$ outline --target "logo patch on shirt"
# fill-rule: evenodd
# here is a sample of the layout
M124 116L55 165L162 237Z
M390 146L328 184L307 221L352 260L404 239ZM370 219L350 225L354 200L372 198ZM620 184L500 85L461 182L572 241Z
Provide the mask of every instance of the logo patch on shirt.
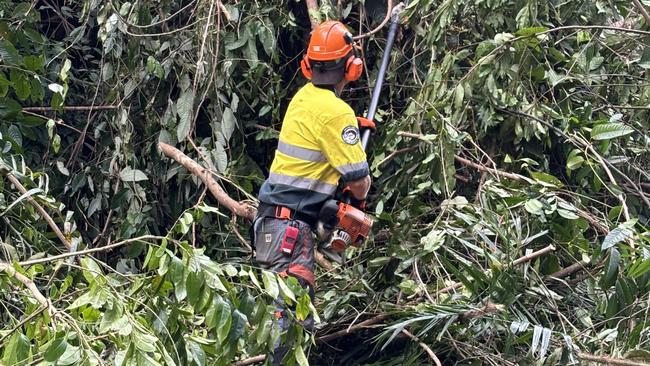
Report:
M265 242L267 243L271 243L272 239L272 235L270 234L265 234Z
M348 126L343 129L342 134L342 138L345 143L352 145L356 144L359 140L359 131L357 127L352 126Z

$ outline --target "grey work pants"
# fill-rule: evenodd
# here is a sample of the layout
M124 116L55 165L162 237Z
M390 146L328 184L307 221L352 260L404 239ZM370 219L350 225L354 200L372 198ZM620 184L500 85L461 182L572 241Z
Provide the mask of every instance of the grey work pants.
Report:
M255 220L253 228L254 232L254 241L256 252L256 261L262 268L278 273L285 273L296 278L301 285L308 288L311 299L314 300L314 283L315 279L314 272L315 267L314 250L314 235L309 225L299 220L288 220L269 217L262 217ZM292 224L298 228L299 232L293 252L291 256L282 253L280 249L287 227ZM283 315L277 320L281 332L285 332L290 326L289 319L286 315L286 311L295 311L287 308L281 295L275 301L276 310ZM287 347L281 346L279 341L270 357L273 357L273 365L282 365L282 360L288 351ZM304 328L311 331L313 327L313 318L311 314L303 323Z

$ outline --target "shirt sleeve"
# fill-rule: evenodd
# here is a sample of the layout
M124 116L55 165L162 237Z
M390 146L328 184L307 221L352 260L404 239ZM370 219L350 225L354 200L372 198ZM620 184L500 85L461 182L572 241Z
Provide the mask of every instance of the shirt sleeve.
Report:
M346 113L333 118L325 123L322 128L319 138L319 143L329 163L342 175L341 179L345 182L355 181L364 177L369 174L369 168L366 159L366 154L362 147L360 140L360 134L357 121L353 114Z

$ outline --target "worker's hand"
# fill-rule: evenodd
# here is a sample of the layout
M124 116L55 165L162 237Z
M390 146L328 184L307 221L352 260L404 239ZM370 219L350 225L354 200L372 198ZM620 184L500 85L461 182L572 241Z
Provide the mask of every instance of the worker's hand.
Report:
M368 128L372 130L374 130L376 129L376 125L374 122L374 121L367 119L363 117L356 117L359 125L359 128Z
M369 175L366 175L365 177L358 180L354 181L348 183L346 188L352 193L353 198L360 201L364 201L370 188L371 183L371 179Z

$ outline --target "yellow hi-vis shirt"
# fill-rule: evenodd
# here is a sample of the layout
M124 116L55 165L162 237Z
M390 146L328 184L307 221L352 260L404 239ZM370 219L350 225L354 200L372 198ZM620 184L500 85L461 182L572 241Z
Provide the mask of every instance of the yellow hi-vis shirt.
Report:
M268 178L261 187L259 197L262 202L288 207L316 218L323 203L335 193L339 180L348 181L358 180L369 174L369 170L365 153L361 145L358 124L353 109L330 89L317 87L309 83L298 91L289 104L281 129L278 145Z

